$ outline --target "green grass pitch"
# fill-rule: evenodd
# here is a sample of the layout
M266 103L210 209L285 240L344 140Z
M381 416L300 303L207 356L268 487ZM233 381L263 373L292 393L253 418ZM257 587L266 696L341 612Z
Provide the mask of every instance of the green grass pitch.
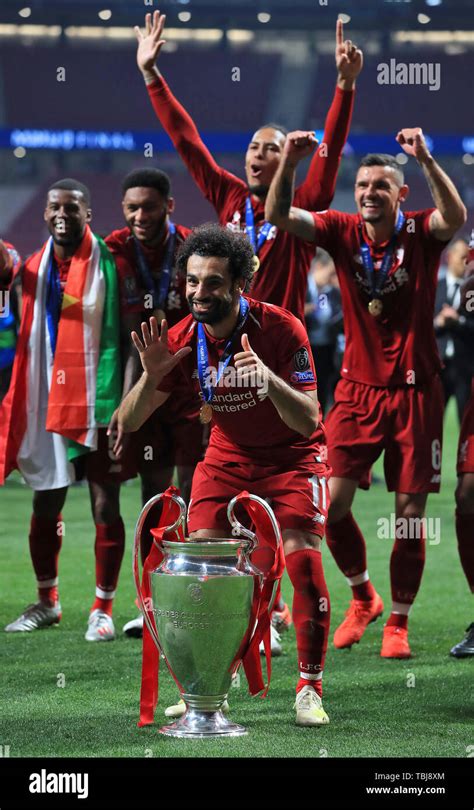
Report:
M139 507L138 483L123 488L122 503L127 532L127 545L114 614L119 639L107 644L89 644L83 639L93 592L93 527L86 488L71 488L64 513L66 531L60 563L60 589L63 614L61 626L23 635L2 635L2 708L0 744L8 747L10 757L34 756L193 757L225 756L238 757L344 757L429 756L466 757L468 744L473 743L469 699L472 680L472 661L450 659L448 652L473 617L471 598L459 563L454 530L455 457L458 431L452 407L446 417L442 493L429 499L428 516L441 519L441 543L427 546L427 562L421 589L410 619L410 641L415 657L405 662L384 660L379 657L383 620L370 625L361 643L351 650L337 651L330 645L325 668L324 703L332 722L322 729L298 729L294 724L293 700L296 670L295 637L292 630L283 638L284 656L273 661L272 685L267 700L249 697L243 676L240 687L230 689L231 718L248 726L248 737L215 741L181 741L159 736L158 727L164 720L163 710L177 695L165 666L161 671L160 698L154 727L137 729L141 643L121 636L121 625L135 614L131 561L132 532ZM13 477L0 492L0 620L2 626L14 619L35 595L27 538L31 507L31 492ZM377 520L393 511L393 498L379 482L367 493L358 493L354 510L367 539L370 576L386 602L385 617L391 601L388 570L391 541L376 538ZM324 549L325 568L332 602L331 638L348 605L349 591L330 554ZM284 594L290 600L291 587L285 577Z

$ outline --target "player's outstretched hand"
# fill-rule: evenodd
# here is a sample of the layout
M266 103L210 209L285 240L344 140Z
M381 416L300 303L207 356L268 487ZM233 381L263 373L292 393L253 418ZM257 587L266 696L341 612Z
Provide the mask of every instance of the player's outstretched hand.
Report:
M424 136L421 128L417 127L415 128L406 128L399 131L396 137L396 140L405 153L413 157L418 161L422 161L430 156L430 153Z
M318 144L314 131L302 131L298 130L288 133L284 148L284 155L295 165L305 158L313 153Z
M138 67L142 73L150 73L153 69L159 53L166 40L162 39L162 35L166 19L166 15L160 14L160 11L155 11L152 16L149 12L145 17L145 29L143 33L137 25L134 28L138 43L137 56L137 63Z
M350 40L344 40L344 33L342 20L338 19L336 25L336 46L335 55L338 77L343 80L354 82L361 71L363 66L363 52Z
M158 381L168 374L180 361L183 357L191 352L191 347L183 347L173 354L169 351L168 340L168 328L166 320L162 320L160 332L156 318L152 316L148 325L145 321L141 325L142 339L134 330L131 334L132 341L139 353L143 369L149 377Z

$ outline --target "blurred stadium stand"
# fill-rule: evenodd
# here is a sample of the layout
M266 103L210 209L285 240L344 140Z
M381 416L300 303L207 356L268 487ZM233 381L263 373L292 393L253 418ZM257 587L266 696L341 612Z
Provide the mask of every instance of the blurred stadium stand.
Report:
M471 212L467 230L472 226L474 207L474 139L470 79L474 72L474 36L472 30L470 4L455 0L434 5L427 0L349 0L318 6L315 0L266 0L264 7L271 17L264 25L253 0L165 0L159 7L167 13L168 41L161 58L163 73L203 134L229 136L243 134L246 139L259 124L275 119L292 128L321 128L334 91L334 26L338 11L352 17L346 33L365 50L365 65L358 87L351 134L395 134L400 127L422 125L425 132L470 138L473 145L442 156L441 162L457 183ZM48 0L29 0L30 16L19 17L23 2L3 0L0 9L0 139L0 178L0 234L12 240L24 255L34 250L45 237L42 219L45 191L51 182L61 176L76 176L91 186L95 230L102 235L121 225L120 180L129 170L148 164L138 151L34 149L14 149L8 138L14 129L160 132L136 66L133 24L142 23L142 12L154 9L123 0ZM155 151L152 162L170 173L176 204L176 221L191 225L214 218L214 211L202 198L174 153ZM377 65L390 60L441 64L441 87L435 93L425 86L382 86L377 83ZM351 153L350 144L342 163L334 206L353 211L352 187L358 156ZM404 167L411 189L410 206L423 207L431 204L427 187L416 165L410 160ZM215 152L216 159L228 169L243 176L243 152ZM66 68L66 82L56 82L57 67ZM110 8L111 21L100 20L97 13ZM232 81L232 69L240 69L240 81ZM429 25L420 24L419 14L429 15ZM184 12L192 15L186 23L179 18ZM392 152L400 151L393 140Z

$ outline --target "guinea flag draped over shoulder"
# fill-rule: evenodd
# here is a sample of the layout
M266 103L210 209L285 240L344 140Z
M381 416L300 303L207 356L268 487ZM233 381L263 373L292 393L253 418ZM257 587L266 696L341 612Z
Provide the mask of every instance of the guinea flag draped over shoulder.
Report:
M72 259L64 291L54 353L49 329L44 327L48 319L47 306L48 278L54 244L50 238L40 251L26 263L23 282L23 306L18 345L10 388L0 408L0 485L18 464L18 456L25 459L25 448L35 448L35 433L42 429L39 420L43 393L47 398L46 430L64 437L68 442L68 458L97 448L97 427L107 425L120 400L121 390L121 358L120 354L118 285L114 260L104 242L93 234L87 225L82 242ZM35 458L35 464L44 470L45 481L49 470L54 473L55 459L48 454L45 458Z

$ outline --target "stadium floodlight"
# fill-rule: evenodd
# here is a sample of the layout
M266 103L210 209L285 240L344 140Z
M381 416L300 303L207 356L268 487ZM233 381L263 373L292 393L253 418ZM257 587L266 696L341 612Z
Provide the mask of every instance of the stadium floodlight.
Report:
M98 15L100 19L106 21L112 18L112 11L109 9L104 9L100 11L99 10Z
M257 14L257 18L259 22L263 24L268 23L271 19L271 14L267 12L261 12Z
M26 7L21 9L18 12L19 16L26 19L30 17L32 12L30 7Z
M347 14L343 13L341 13L338 15L338 19L344 24L348 24L351 20L351 16Z
M191 19L191 13L187 11L183 11L178 13L178 19L182 22L189 22Z
M419 23L422 24L427 24L431 22L431 18L427 15L422 13L419 13L417 17Z
M425 0L427 6L434 7L439 6L441 5L443 0Z

